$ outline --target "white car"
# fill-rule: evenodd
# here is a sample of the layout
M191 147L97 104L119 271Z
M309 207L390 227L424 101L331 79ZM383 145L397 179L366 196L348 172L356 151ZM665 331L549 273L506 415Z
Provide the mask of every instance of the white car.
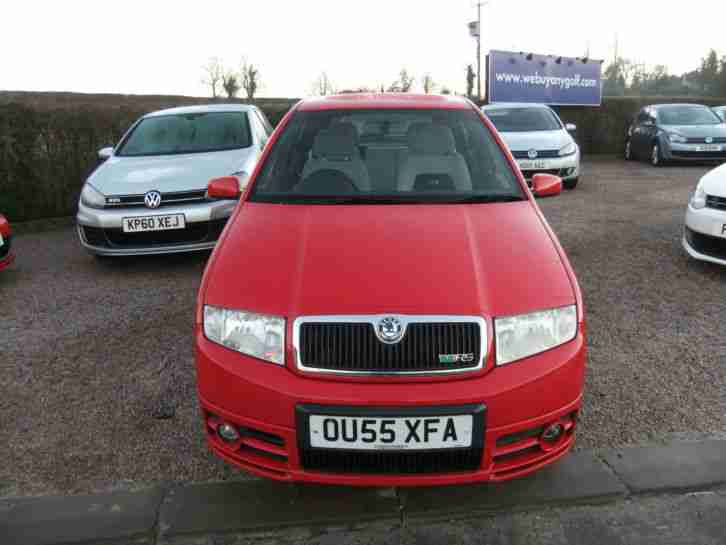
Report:
M726 164L709 172L701 178L691 198L686 211L684 233L682 242L685 250L693 258L726 266Z
M565 125L554 110L543 104L515 103L502 103L484 106L482 110L493 123L504 140L518 164L527 182L531 184L532 177L539 173L553 174L562 178L565 189L575 189L580 175L580 150L570 133L575 132L576 126L572 124Z
M252 172L272 131L272 127L259 109L253 105L229 104L174 108L147 114L132 126L115 148L103 148L98 155L105 160L88 178L81 192L77 216L78 233L82 246L96 256L112 256L188 252L213 248L237 202L233 199L219 200L210 199L206 192L209 181L214 178L233 175L239 178L241 191Z

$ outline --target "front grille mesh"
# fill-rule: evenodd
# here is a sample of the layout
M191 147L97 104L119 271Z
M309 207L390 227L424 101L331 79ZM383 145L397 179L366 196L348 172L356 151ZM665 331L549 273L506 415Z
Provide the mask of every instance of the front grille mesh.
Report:
M206 202L206 190L192 190L190 191L168 192L162 194L161 207L176 204L189 204L197 202ZM145 207L144 194L138 194L136 195L126 195L110 196L106 198L106 208L129 207Z
M560 157L559 150L539 150L535 159L556 158ZM512 154L514 158L519 159L529 159L529 151L513 151Z
M715 209L726 210L726 198L716 196L708 195L706 199L706 206Z
M144 248L152 246L169 246L216 241L219 237L227 222L227 218L208 222L188 223L185 229L131 233L124 233L122 229L107 229L83 226L83 235L88 244L95 247L110 248Z
M431 474L476 471L481 464L483 450L479 448L417 452L369 452L308 449L301 452L301 463L305 469L329 473L356 474Z
M410 323L402 340L396 344L385 344L378 339L371 323L302 323L300 331L300 360L305 367L325 370L353 372L386 372L395 373L464 370L477 367L481 356L481 334L479 324L472 322L442 322L438 323ZM447 363L440 362L439 355L474 354L472 360Z

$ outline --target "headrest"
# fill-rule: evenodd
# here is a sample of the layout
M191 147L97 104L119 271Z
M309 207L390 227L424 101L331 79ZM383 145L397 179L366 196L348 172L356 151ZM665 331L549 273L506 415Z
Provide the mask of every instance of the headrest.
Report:
M312 151L314 158L323 158L331 160L344 161L350 161L359 157L359 152L354 135L346 130L341 131L336 128L319 131L315 138Z
M338 134L343 134L351 136L354 140L357 146L359 142L359 136L358 131L353 123L345 121L334 121L328 129Z
M451 155L456 152L455 143L452 131L448 127L433 125L428 125L416 129L408 133L409 149L411 153L427 155Z
M407 130L407 138L410 140L416 132L423 128L426 128L432 125L430 122L421 121L417 121L410 124Z

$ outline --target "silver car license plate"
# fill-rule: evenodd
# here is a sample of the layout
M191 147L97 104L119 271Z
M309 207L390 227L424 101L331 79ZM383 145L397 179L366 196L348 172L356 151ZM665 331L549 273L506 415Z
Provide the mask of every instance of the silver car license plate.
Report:
M329 449L366 450L425 450L459 448L467 448L472 445L473 423L473 415L405 417L362 417L309 415L309 437L311 447Z
M185 217L184 214L170 214L168 215L140 216L123 218L122 223L122 228L124 233L133 233L155 231L161 231L183 229L186 227Z

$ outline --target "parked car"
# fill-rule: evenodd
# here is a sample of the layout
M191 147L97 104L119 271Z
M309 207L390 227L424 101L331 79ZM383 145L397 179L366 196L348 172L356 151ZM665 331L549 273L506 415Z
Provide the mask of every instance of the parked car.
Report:
M243 187L273 129L260 110L253 106L236 104L185 107L169 109L147 114L135 123L115 147L100 149L99 156L106 161L93 172L84 185L78 206L77 223L81 244L94 255L107 256L185 252L209 249L214 246L236 204L234 200L212 200L205 194L209 178L235 174Z
M10 225L6 218L0 213L0 271L8 267L13 262L14 258L12 251L12 233Z
M256 474L274 479L352 485L428 485L512 479L559 460L572 446L582 397L585 362L584 311L577 280L566 256L496 130L472 102L461 98L406 94L352 95L304 100L296 106L279 127L208 265L200 288L195 324L195 351L199 395L208 445L220 458ZM534 195L557 195L561 190L561 179L541 173L533 177ZM210 181L209 195L230 198L238 191L233 178Z
M576 131L576 126L572 124L565 125L554 110L542 104L494 104L483 107L484 112L494 124L514 156L525 177L530 183L534 174L545 173L561 176L565 188L573 189L577 186L580 174L580 150L571 134Z
M682 242L687 254L696 259L726 265L726 165L723 165L703 175L690 199L686 212L684 234Z
M717 107L712 108L716 113L722 120L722 121L726 123L726 106L721 106Z
M624 155L627 160L638 159L647 159L655 167L669 161L726 161L726 125L709 107L695 104L661 104L642 107L627 131Z

